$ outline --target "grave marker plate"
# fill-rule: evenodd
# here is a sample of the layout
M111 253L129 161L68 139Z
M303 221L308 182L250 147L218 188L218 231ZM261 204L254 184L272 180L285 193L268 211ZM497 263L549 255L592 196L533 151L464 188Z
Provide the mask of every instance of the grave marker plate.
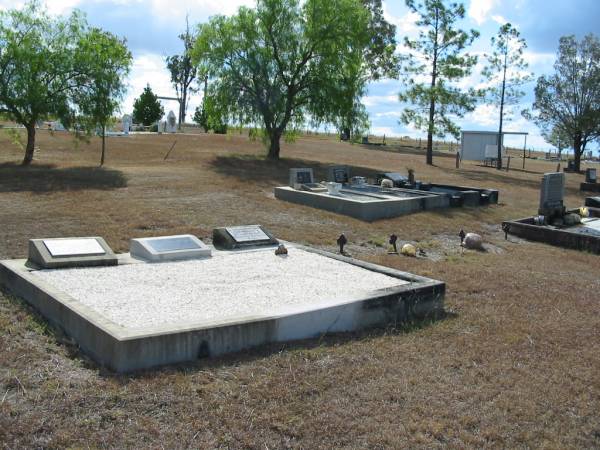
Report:
M148 245L154 250L159 253L166 252L198 249L202 247L189 236L176 236L171 238L160 238L152 239L147 241Z
M269 241L270 237L257 225L250 225L248 226L226 227L226 231L230 234L233 239L239 243L255 242L260 241Z
M260 246L278 245L279 241L268 231L259 225L247 225L243 226L222 227L213 229L213 244L216 248L228 250Z
M48 250L51 256L56 257L76 256L95 255L104 255L106 252L95 238L74 238L72 239L46 239L42 241Z
M564 192L564 173L548 173L543 176L541 190L540 198L539 213L546 216L551 216L556 213L562 213L564 208L563 204Z

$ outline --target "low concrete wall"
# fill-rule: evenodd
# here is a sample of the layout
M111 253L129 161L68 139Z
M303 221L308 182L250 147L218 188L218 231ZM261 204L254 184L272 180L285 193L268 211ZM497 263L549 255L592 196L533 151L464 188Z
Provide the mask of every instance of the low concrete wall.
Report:
M119 372L125 372L234 352L268 343L310 338L330 332L352 331L374 326L398 323L414 318L435 317L443 312L445 283L309 248L297 247L410 282L397 288L381 290L371 297L340 304L333 304L311 309L294 308L282 315L270 317L246 317L234 320L209 323L130 329L117 325L68 296L31 275L23 260L0 261L0 283L12 293L23 298L49 320L51 324L61 329L76 340L82 349L100 364Z
M544 226L535 225L532 217L502 222L502 228L505 232L528 240L545 243L556 246L573 249L592 252L596 254L600 254L600 237L573 232L566 229L555 229ZM591 217L600 217L600 209L594 208L588 208ZM569 212L575 212L578 210L572 210Z
M395 198L367 201L361 201L353 199L333 196L298 190L288 187L276 187L274 191L275 197L282 200L313 207L349 216L366 221L372 221L385 218L392 218L424 210L448 207L450 202L447 196L439 194L419 192L418 196L407 198Z

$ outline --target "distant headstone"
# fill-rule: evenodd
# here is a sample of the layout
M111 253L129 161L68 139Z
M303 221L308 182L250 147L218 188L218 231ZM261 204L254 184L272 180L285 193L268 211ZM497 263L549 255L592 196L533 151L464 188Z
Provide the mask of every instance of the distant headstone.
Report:
M348 165L341 165L339 166L330 166L328 169L328 175L327 180L331 182L342 183L348 183L350 179L350 171Z
M564 173L548 173L543 176L542 181L539 210L539 214L544 216L551 217L564 214L565 208L563 204L564 194L564 187L565 177Z
M177 235L173 236L169 236L142 238L132 239L130 242L130 255L135 258L153 262L178 260L205 257L211 256L211 249L199 239L192 235Z
M82 238L64 238L42 239L31 239L29 242L29 253L28 262L38 267L49 269L58 268L112 265L117 265L118 261L116 256L111 249L103 239L99 237L84 237Z
M123 133L126 135L128 135L130 131L132 122L132 119L130 115L126 114L125 114L122 119L122 123Z
M177 120L175 115L173 111L169 111L166 122L166 130L164 130L168 133L175 133L177 130Z
M247 225L245 226L238 226L217 228L213 230L213 245L218 248L225 249L234 249L248 247L270 245L276 245L280 242L260 225Z
M162 121L159 120L157 123L157 132L160 134L164 132L165 132L165 130L166 122Z
M585 182L588 183L596 183L597 181L597 172L596 168L588 168L586 169L586 173Z
M314 177L312 168L291 168L289 175L289 186L297 189L303 184L310 184L314 183Z

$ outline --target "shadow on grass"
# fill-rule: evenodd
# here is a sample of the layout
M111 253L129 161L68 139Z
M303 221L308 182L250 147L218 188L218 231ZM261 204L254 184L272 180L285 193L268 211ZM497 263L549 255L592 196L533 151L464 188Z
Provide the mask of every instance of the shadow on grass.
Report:
M233 155L231 156L218 156L212 160L210 164L214 170L222 175L235 177L245 181L251 180L279 185L287 185L289 181L289 169L294 168L303 168L307 167L313 169L315 180L320 181L327 179L327 168L335 164L329 163L322 163L310 160L295 159L283 158L279 160L273 161L260 156L250 155ZM370 168L349 165L351 176L358 175L371 178L375 178L378 173L385 172L382 170L378 171Z
M78 167L58 168L49 164L34 164L30 166L23 166L13 163L0 164L0 192L36 192L40 193L56 191L67 191L93 189L106 190L121 188L127 186L127 180L121 171L99 167Z

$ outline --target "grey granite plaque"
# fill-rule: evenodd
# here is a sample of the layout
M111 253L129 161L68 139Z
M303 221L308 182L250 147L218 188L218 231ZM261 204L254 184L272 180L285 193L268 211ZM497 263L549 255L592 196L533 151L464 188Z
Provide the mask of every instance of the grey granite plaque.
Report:
M185 250L189 250L201 248L202 247L189 236L185 236L183 237L174 237L167 239L159 239L147 240L148 244L151 248L157 252L164 252Z
M78 256L93 255L104 255L106 252L95 238L74 238L72 239L46 239L42 241L48 250L51 256L56 257Z
M267 241L271 238L257 225L247 225L249 226L226 227L226 230L236 242L241 243L253 242L262 241Z
M564 210L563 202L564 194L564 173L548 173L543 176L541 189L540 200L539 213L543 215L550 216L562 213Z

